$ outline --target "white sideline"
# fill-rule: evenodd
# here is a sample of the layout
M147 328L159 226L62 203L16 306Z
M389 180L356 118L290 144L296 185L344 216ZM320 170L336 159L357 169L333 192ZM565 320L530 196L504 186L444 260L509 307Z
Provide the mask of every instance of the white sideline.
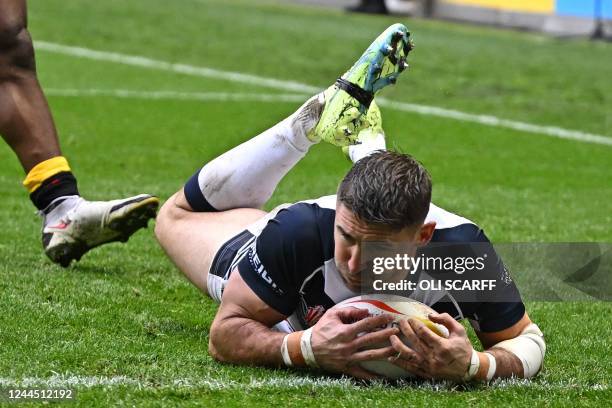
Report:
M431 106L413 104L393 101L381 98L379 105L402 111L442 117L467 122L471 122L494 127L498 127L559 138L573 140L583 142L612 146L612 137L594 134L552 126L545 126L505 119L490 115L482 115L472 114L454 110Z
M129 55L118 53L105 51L101 51L80 47L70 46L42 41L34 41L35 49L66 55L88 59L122 64L195 76L217 79L266 87L279 90L310 93L320 92L320 88L311 86L296 82L262 77L254 75L228 71L177 63L172 63L140 56Z
M266 87L279 90L312 94L322 90L317 87L297 82L263 77L255 75L177 63L173 63L144 57L66 45L42 41L36 41L34 47L38 50L94 60L110 62L202 77L218 79L247 84ZM612 146L612 137L552 126L544 126L500 118L495 116L472 114L444 108L393 101L384 98L376 99L383 106L402 111L452 119L495 127L507 128L520 131L576 141Z
M247 101L270 102L304 102L309 96L305 94L280 94L246 93L214 92L190 92L168 91L144 91L121 89L74 89L48 88L44 92L49 96L72 97L105 96L120 98L129 98L155 100L162 100L166 99L177 100L216 101Z
M162 389L203 388L211 390L256 389L293 389L301 387L357 389L363 389L363 385L358 385L348 378L276 377L264 379L251 378L242 382L230 379L180 378L166 381L154 379L150 381L122 376L105 377L101 376L81 376L65 374L56 374L48 378L34 377L29 377L18 379L0 377L0 388L21 387L67 388L86 389L96 387L121 387L130 386L142 389ZM605 384L581 384L570 382L551 383L544 381L532 381L520 379L495 380L490 387L497 388L522 387L534 389L549 390L575 389L601 391L608 390L609 386ZM420 383L405 383L407 388L437 391L452 390L456 385L449 382L424 382ZM385 383L374 383L371 388L382 388L387 387Z

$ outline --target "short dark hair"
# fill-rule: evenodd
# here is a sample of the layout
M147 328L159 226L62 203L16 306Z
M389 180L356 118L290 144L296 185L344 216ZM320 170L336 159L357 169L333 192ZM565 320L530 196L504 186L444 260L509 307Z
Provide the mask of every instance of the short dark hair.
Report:
M366 223L387 226L396 231L423 223L429 210L432 186L431 179L426 169L416 160L408 155L396 152L379 150L356 162L341 182L338 191L337 199L351 211L361 220Z

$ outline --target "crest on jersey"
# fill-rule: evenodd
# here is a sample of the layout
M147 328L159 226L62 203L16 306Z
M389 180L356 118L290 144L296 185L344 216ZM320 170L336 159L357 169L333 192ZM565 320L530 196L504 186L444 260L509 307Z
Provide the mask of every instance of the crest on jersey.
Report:
M318 305L316 306L312 306L308 307L306 313L304 317L305 322L307 323L308 327L311 327L315 325L323 315L325 313L325 309L322 305Z

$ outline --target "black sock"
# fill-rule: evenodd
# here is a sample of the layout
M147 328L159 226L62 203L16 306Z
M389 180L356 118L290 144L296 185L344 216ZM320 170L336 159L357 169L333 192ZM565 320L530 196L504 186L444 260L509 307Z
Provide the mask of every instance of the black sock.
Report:
M64 196L79 195L76 179L71 172L60 172L50 177L43 182L40 187L30 194L30 198L33 203L39 210L43 210L54 200L60 197Z
M204 196L201 190L199 185L198 178L200 171L199 169L187 182L184 187L184 191L185 197L191 208L196 212L218 212L207 200Z

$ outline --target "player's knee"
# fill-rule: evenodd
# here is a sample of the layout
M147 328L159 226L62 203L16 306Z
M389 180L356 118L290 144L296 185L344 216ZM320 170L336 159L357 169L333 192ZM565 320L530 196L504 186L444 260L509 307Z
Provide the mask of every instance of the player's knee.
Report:
M14 67L22 69L31 70L35 70L34 54L34 50L30 34L26 28L25 23L18 19L13 20L10 16L0 16L0 57L0 67L4 68L8 67L12 68Z
M171 200L167 200L162 206L159 210L156 219L155 230L154 228L155 235L158 241L163 245L164 240L167 233L173 217L172 209L173 203L171 203Z
M175 201L176 195L174 195L165 202L160 209L156 218L155 235L160 244L164 247L164 242L166 242L170 233L171 233L172 227L176 222L181 219L185 210L177 206Z

